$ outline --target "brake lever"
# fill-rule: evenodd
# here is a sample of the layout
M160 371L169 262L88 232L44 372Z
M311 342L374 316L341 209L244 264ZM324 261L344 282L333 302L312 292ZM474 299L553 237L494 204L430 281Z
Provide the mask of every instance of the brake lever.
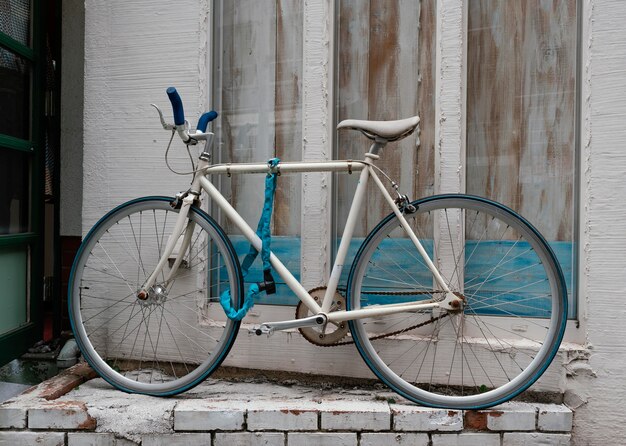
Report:
M175 125L166 123L162 112L157 105L153 104L149 104L154 107L157 111L158 112L162 127L166 130L173 130L177 128Z

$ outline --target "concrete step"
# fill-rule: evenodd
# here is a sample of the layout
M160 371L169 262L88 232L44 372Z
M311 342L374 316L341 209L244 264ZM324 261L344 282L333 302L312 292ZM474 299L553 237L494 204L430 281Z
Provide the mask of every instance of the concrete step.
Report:
M385 388L363 389L344 388L328 385L306 385L292 382L279 384L261 380L235 381L211 379L179 396L162 398L126 394L114 389L100 378L92 379L91 371L84 365L78 365L59 376L34 388L30 391L0 405L0 444L20 444L47 435L51 444L74 446L91 444L106 445L263 445L349 445L360 446L380 444L468 445L533 444L570 445L574 412L563 405L510 402L487 410L473 411L430 409L407 402Z

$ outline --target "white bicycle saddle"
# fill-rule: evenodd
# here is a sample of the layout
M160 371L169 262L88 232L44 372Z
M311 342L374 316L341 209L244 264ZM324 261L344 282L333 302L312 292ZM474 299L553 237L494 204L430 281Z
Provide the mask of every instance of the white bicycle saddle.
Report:
M414 116L406 119L386 121L374 121L347 119L342 121L337 125L337 129L353 129L361 131L364 135L371 139L381 138L387 141L397 141L413 133L420 120L418 116Z

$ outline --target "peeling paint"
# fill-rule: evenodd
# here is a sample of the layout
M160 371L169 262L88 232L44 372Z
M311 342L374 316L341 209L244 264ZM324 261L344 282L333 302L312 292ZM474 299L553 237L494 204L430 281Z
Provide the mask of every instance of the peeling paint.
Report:
M454 193L463 192L465 187L464 174L465 134L465 73L466 67L464 51L466 35L466 6L462 0L443 0L438 2L436 60L437 71L436 80L436 105L435 114L438 118L435 125L436 145L437 149L435 155L435 193Z
M330 129L331 106L329 99L333 53L331 48L332 30L331 22L333 15L329 0L306 0L304 4L303 14L304 30L303 55L303 110L302 127L303 149L302 157L303 161L328 160L332 157L330 143ZM302 178L302 208L301 231L302 236L301 257L301 280L305 288L311 288L325 284L328 277L330 258L330 191L331 175L327 173L303 173Z
M565 401L570 407L575 408L573 444L620 444L626 434L623 409L626 396L624 365L626 361L625 337L626 331L626 309L620 304L626 288L626 265L624 260L626 224L626 183L623 178L626 167L626 106L626 48L623 43L623 25L626 20L626 3L618 0L584 0L582 12L582 67L580 75L581 87L581 204L581 251L580 286L581 328L589 348L588 357L574 358L568 365L568 377Z

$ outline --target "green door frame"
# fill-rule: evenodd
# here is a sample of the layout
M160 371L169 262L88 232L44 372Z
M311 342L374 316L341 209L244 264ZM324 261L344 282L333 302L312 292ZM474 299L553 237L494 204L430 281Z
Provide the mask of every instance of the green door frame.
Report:
M43 191L44 110L45 100L45 69L46 65L44 21L47 2L31 1L32 48L25 45L0 32L0 46L30 61L33 71L31 79L31 140L24 140L6 135L0 135L0 147L29 154L31 161L29 232L6 235L0 235L0 250L7 247L17 247L28 248L29 258L29 278L27 310L27 322L18 328L0 336L0 365L4 364L24 353L34 343L42 338L43 327L42 322L42 307L43 285L42 271L43 259L42 221Z

